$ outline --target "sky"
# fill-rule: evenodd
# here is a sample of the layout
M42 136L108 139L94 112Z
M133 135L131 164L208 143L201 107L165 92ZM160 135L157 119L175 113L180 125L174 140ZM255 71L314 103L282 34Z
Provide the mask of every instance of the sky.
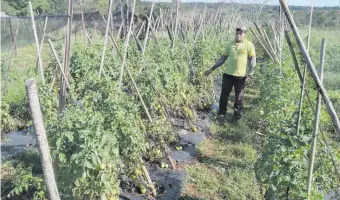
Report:
M182 2L212 2L210 3L217 2L230 2L247 3L260 2L265 2L266 0L179 0ZM314 0L314 6L320 7L329 6L339 6L340 2L340 0ZM288 3L288 5L301 6L310 6L312 0L286 0ZM272 5L279 5L279 0L267 0L267 3L267 4ZM156 2L169 1L171 0L156 0ZM150 1L152 0L148 0Z

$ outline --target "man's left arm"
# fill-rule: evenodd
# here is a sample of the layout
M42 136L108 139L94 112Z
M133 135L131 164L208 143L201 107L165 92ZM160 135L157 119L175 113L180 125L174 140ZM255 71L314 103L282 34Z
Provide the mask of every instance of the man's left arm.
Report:
M256 55L254 46L251 42L250 44L251 44L249 49L248 52L248 72L247 76L253 76L255 67L256 65Z
M256 55L255 55L251 57L248 57L248 76L253 76L255 67L256 65Z

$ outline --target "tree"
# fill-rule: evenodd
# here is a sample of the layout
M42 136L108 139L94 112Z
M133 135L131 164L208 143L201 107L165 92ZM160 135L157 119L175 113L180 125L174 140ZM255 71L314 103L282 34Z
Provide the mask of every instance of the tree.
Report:
M12 15L24 16L29 14L28 5L29 0L4 0L2 3L6 6L2 6L3 11ZM50 10L50 1L48 0L33 0L31 1L32 3L33 9L36 13L43 14L47 14Z

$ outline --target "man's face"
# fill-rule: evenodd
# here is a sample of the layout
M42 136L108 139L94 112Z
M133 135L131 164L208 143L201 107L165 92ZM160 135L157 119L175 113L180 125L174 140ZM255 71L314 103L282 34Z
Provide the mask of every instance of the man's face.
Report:
M242 42L245 38L245 32L243 30L239 29L237 29L236 32L235 38L236 42Z

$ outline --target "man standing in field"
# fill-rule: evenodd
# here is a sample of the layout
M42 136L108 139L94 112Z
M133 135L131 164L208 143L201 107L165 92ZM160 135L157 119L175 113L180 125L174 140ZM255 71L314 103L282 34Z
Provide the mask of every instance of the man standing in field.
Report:
M244 25L237 25L236 31L235 40L228 43L222 56L216 61L215 65L205 72L205 75L208 76L212 71L216 69L222 65L228 60L223 76L222 89L219 104L219 115L225 115L227 110L227 104L228 98L233 87L235 91L234 116L238 120L242 115L244 90L246 82L246 79L251 79L253 75L256 62L256 58L254 45L246 39L246 29Z

